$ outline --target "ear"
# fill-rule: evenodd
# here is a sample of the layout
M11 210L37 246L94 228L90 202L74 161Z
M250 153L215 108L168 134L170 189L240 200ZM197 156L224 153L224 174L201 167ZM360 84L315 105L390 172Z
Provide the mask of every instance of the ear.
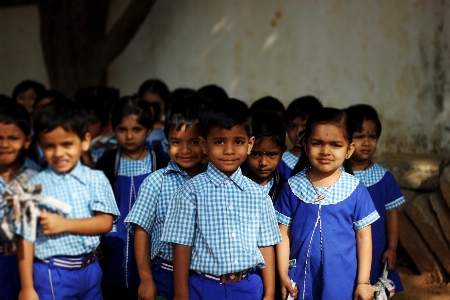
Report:
M81 147L83 151L84 152L88 151L90 147L91 137L90 133L86 133L85 137L81 141Z
M34 136L31 135L27 136L25 141L24 148L26 151L30 146L32 142L33 138L33 137Z
M255 141L255 137L254 136L250 137L250 138L248 142L248 149L247 153L248 155L250 154L253 147Z
M201 136L198 137L200 146L204 155L208 155L208 151L206 139Z
M355 143L352 142L349 146L347 150L347 152L345 158L348 159L351 157L355 149Z

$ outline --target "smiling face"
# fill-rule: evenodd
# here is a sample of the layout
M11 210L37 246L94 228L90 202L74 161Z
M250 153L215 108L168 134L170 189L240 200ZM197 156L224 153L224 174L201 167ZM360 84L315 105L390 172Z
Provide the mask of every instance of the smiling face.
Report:
M151 130L145 127L138 123L138 116L132 114L122 118L122 121L115 128L115 132L118 143L123 151L130 156L133 157L137 156L141 154L143 150L145 141Z
M73 131L65 131L62 127L58 127L48 133L39 132L39 143L43 151L44 156L48 164L56 171L62 173L68 173L76 166L83 152L89 150L90 140L90 135L88 132L83 140Z
M295 148L300 148L301 146L301 136L298 136L300 132L305 129L307 120L299 117L298 117L293 120L287 122L286 127L286 131L289 139Z
M233 126L230 130L218 127L212 127L207 136L206 140L202 137L198 138L204 154L208 154L210 162L218 169L222 171L227 176L231 176L240 166L245 160L248 154L250 154L254 141L254 137L249 137L246 130L241 126Z
M0 168L14 168L16 164L20 164L23 152L25 150L28 148L31 142L31 136L27 137L23 131L15 124L8 124L0 123Z
M250 154L247 158L247 164L249 168L249 173L248 177L259 184L264 185L268 183L273 177L278 164L281 159L282 155L284 149L269 138L268 139L264 139L261 143L260 139L256 140Z
M354 170L362 170L369 165L371 158L375 152L377 145L378 138L377 135L377 127L376 123L372 120L364 120L361 126L361 132L353 132L353 141L355 144L355 150L350 159L350 161Z
M200 173L202 166L202 161L204 156L198 140L200 134L196 125L191 125L186 130L186 125L184 125L178 130L174 128L168 132L169 151L170 158L180 167L180 169L185 171L192 177Z
M305 144L306 153L312 166L311 173L309 174L322 178L338 173L340 174L340 167L343 163L345 159L347 159L352 155L354 148L354 144L349 144L345 138L341 128L331 124L315 124Z

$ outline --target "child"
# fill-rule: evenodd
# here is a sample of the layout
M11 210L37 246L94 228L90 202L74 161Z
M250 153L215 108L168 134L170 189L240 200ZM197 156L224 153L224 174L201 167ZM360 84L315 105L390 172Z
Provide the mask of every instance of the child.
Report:
M274 296L274 250L272 246L281 241L270 197L256 184L241 173L240 166L251 151L254 139L251 135L251 119L248 107L242 102L232 98L225 101L213 101L205 104L205 108L200 112L200 145L204 154L209 154L210 161L207 170L193 178L182 186L171 200L162 237L162 241L174 243L174 273L175 299L261 299L264 295L269 298ZM255 273L255 267L262 268L262 282L259 275Z
M40 167L33 161L24 155L31 142L30 127L30 117L27 111L23 106L10 99L0 102L0 201L8 183L21 174L25 174L29 179L38 173ZM3 239L0 234L0 283L1 299L8 300L17 299L20 291L20 284L19 273L17 265L17 246L15 240ZM0 219L1 221L5 213L0 209Z
M199 132L197 127L198 119L197 114L199 103L196 99L191 98L182 100L169 111L164 128L169 144L169 151L171 159L167 167L152 173L146 178L141 187L135 205L125 220L126 225L131 233L135 233L135 251L140 280L138 296L142 299L153 299L157 294L168 299L174 299L173 262L173 245L160 241L170 200L179 187L202 171L202 164L203 154L198 142Z
M302 152L301 135L298 134L305 129L305 125L310 114L311 114L322 108L322 105L318 99L312 96L305 96L293 100L289 105L285 113L285 124L288 137L293 146L289 151L284 152L281 160L278 166L278 170L283 177L287 179L291 178L291 173L297 162Z
M277 264L284 298L288 292L296 294L290 283L290 278L297 284L299 299L336 299L337 295L339 299L372 299L374 293L369 281L372 252L371 233L371 224L379 217L367 190L361 182L351 175L341 170L343 163L345 170L351 172L347 161L353 152L352 131L345 112L331 108L323 108L315 114L309 116L302 141L303 147L299 162L302 171L288 180L275 204L278 220L283 241L277 245Z
M248 156L246 162L243 166L243 171L244 175L262 186L269 195L274 203L277 198L286 179L279 174L277 167L282 155L286 148L285 143L286 137L286 133L281 119L275 118L273 114L269 113L259 113L252 116L252 131L255 138L255 141L250 154Z
M12 95L12 99L21 105L25 107L28 112L32 117L33 111L35 100L40 97L46 91L45 87L41 84L35 81L29 80L25 80L18 84L14 89Z
M163 166L153 150L144 144L151 131L153 123L153 117L150 113L150 103L138 98L122 97L115 106L112 115L112 125L119 145L118 149L108 151L98 160L97 168L104 171L112 186L121 215L118 221L116 232L111 232L106 235L102 243L104 258L101 262L102 268L104 272L103 281L105 285L104 291L106 299L126 299L137 298L137 291L139 284L139 280L134 253L134 246L133 237L129 233L123 222L133 206L141 184L150 173Z
M285 108L283 104L281 101L271 96L268 96L261 98L252 103L250 107L250 112L251 110L252 115L259 112L276 114L281 120L283 120L285 112Z
M393 175L384 168L371 160L376 148L382 127L376 111L372 106L362 104L358 105L350 106L347 110L354 129L353 136L353 140L355 144L355 150L350 160L355 175L367 188L373 200L380 217L377 221L372 224L372 239L373 243L371 277L370 277L372 285L382 274L384 263L387 261L388 278L394 281L396 293L402 291L403 287L398 273L395 267L396 261L396 252L398 240L398 221L397 208L406 202L397 183Z
M81 165L80 160L81 154L89 148L90 136L87 132L87 115L79 106L72 102L60 102L54 101L42 107L35 121L34 129L49 167L30 180L31 184L42 184L42 196L51 196L72 206L72 211L64 217L44 209L41 214L35 242L30 241L30 232L18 231L21 236L18 243L19 268L21 281L21 291L18 299L74 299L102 299L100 284L102 273L96 258L96 249L100 241L100 235L110 231L114 221L119 215L113 193L105 176L100 172Z

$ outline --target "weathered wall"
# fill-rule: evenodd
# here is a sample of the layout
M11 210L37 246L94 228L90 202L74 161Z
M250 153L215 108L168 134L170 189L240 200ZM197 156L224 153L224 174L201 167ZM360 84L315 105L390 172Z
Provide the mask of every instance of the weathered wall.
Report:
M178 1L160 0L124 53L108 69L108 83L120 89L123 94L132 94L143 80L154 77L162 78L172 88L184 86L196 88L209 83L216 83L226 88L230 95L250 103L260 97L270 94L279 98L286 104L296 97L308 94L316 95L327 105L341 108L356 103L367 103L377 107L384 127L378 151L413 153L450 153L450 61L448 45L450 40L450 0L364 1L356 0L336 1L208 0L188 0ZM27 38L17 38L12 46L4 42L5 25L23 17L16 16L7 23L3 16L32 8L0 9L1 62L0 93L9 93L13 85L23 77L34 75L46 83L46 77L25 69L14 71L14 77L4 76L5 65L15 60L21 60L32 66L43 56L39 53L36 57L35 47L15 58L12 47L28 47L37 26L37 16L28 18L36 25L27 25ZM128 4L123 0L112 0L110 25ZM3 52L12 53L6 61L3 57ZM14 36L21 36L16 29Z

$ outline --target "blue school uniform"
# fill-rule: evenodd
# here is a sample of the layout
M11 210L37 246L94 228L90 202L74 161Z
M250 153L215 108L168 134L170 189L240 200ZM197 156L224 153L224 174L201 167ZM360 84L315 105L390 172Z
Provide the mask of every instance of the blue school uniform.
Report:
M165 136L164 130L164 126L162 128L154 130L152 130L150 134L147 138L145 144L151 147L156 152L157 152L168 159L170 159L168 142Z
M381 263L381 259L388 246L387 241L385 221L386 217L385 211L391 210L400 206L406 202L398 185L393 175L379 164L373 163L372 167L363 171L354 171L354 175L366 186L380 216L378 220L372 224L372 243L373 245L371 275L370 280L373 285L376 282L377 278L381 277L384 265ZM393 271L388 273L388 278L394 281L396 292L400 292L404 289L397 270L395 267Z
M36 238L34 242L35 260L33 267L34 287L40 299L70 299L80 297L84 299L102 299L100 284L102 274L94 253L100 242L100 235L81 235L66 233L55 235L44 235L41 226L38 226ZM113 215L115 222L119 214L112 190L106 177L99 171L92 170L78 162L74 169L68 173L60 173L50 168L44 170L30 180L32 184L42 183L42 196L51 196L72 206L72 211L64 217L71 219L89 218L94 216L96 211ZM20 231L16 233L30 241L30 232ZM82 261L85 257L91 258L87 263L83 268ZM56 212L50 207L44 207L50 212Z
M172 300L174 296L173 271L173 245L162 241L161 238L170 201L173 196L180 186L187 182L190 178L186 172L181 170L175 162L171 160L166 168L154 172L145 179L140 188L136 202L124 222L130 232L134 235L135 225L142 227L150 236L150 243L151 247L150 258L154 263L152 267L153 277L158 290L158 295Z
M104 273L103 282L110 285L137 290L140 282L136 264L134 248L134 238L128 231L123 221L130 211L134 204L140 187L145 178L156 169L156 165L154 155L151 150L143 160L129 160L120 158L118 172L115 181L114 189L116 200L121 216L118 220L115 232L111 232L106 234L103 240L102 250L104 251L104 260L101 265Z
M0 236L0 290L2 295L0 299L5 300L12 300L17 299L20 291L20 281L18 268L17 255L15 252L17 248L16 241L3 240ZM36 175L40 169L40 166L31 159L25 156L23 164L16 176L16 177L24 173L29 179ZM0 177L0 201L7 185L3 178ZM4 212L0 209L0 220L2 219ZM9 253L10 249L14 253Z
M258 247L272 246L280 242L281 237L276 220L271 199L258 185L243 175L240 168L229 177L224 174L209 162L207 170L193 178L181 187L171 201L162 236L162 241L192 246L190 282L190 299L246 299L249 291L254 293L251 298L262 298L262 285L261 278L253 272L254 267L265 268L264 259ZM218 279L218 275L239 272L246 275L242 281L220 285Z
M294 155L289 151L285 151L282 156L282 158L279 163L277 167L278 172L286 179L288 179L291 177L291 173L295 166L298 161L299 158Z
M326 198L316 202L317 194L306 176L306 172L302 171L289 179L283 188L275 206L278 222L292 228L290 234L290 264L289 277L295 281L298 287L298 299L352 299L356 284L357 268L356 240L355 231L373 223L379 216L367 190L359 180L344 171L333 187L324 192L326 188L317 188L319 193L325 193Z

